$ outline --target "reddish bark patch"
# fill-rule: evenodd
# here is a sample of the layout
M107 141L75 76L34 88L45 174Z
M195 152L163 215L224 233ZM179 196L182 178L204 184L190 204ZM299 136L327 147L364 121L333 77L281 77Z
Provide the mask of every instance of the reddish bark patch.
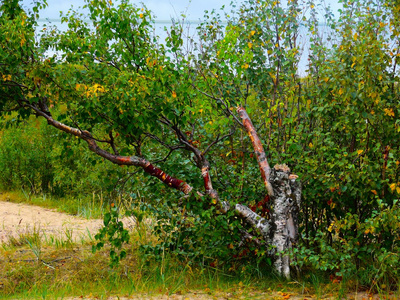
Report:
M245 128L252 142L259 166L262 178L268 191L269 195L273 195L273 190L269 180L271 170L267 160L265 154L261 141L259 138L255 128L251 121L251 120L246 111L243 107L238 107L237 110L241 119L242 119L244 128Z
M188 184L181 180L172 177L150 163L149 165L144 168L145 172L149 173L150 175L155 177L159 179L166 184L171 187L181 191L187 194L190 192L191 188Z
M130 157L122 156L124 157L118 157L118 161L122 164L129 164L131 161Z

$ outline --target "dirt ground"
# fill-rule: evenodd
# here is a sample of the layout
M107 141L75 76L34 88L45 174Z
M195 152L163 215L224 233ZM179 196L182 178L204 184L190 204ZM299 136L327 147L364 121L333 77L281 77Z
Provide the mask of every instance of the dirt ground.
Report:
M79 242L83 239L89 238L89 235L94 236L102 225L102 220L98 219L94 220L90 220L58 212L54 210L26 204L8 202L4 201L0 201L0 243L6 242L12 237L17 238L25 234L38 233L44 238L54 238L63 240L70 239L74 242ZM133 226L132 220L127 219L123 221L127 227Z

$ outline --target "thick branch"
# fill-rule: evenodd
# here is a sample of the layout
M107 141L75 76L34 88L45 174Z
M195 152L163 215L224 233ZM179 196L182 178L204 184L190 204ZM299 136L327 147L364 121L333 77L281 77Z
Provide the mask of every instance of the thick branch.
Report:
M26 104L39 115L45 118L49 124L58 129L85 140L88 144L90 150L115 164L122 165L127 165L138 166L144 169L144 171L157 178L169 186L178 190L188 195L192 191L192 187L183 181L172 177L150 163L150 162L143 158L135 156L121 156L112 154L100 148L97 144L91 133L85 130L81 130L69 126L55 120L50 116L32 105Z
M259 166L262 178L267 189L268 195L273 196L274 194L272 186L270 180L271 169L266 158L265 152L263 148L262 144L255 129L253 124L252 124L251 120L246 111L243 107L237 107L237 111L239 115L243 122L243 125L247 131L249 135L252 142Z
M270 241L271 227L268 220L260 216L249 208L248 207L241 204L236 204L235 209L236 213L247 223L253 227L257 232L261 234L267 243L271 242Z

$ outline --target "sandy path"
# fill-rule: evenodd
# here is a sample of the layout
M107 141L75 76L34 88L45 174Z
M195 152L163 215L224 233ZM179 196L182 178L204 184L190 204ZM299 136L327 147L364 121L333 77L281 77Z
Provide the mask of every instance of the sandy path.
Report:
M98 219L87 220L87 219L58 212L54 210L25 204L0 201L0 243L8 241L12 237L17 238L22 235L37 232L44 238L51 238L51 237L65 241L71 238L73 242L78 242L89 237L89 232L93 237L102 225L102 220ZM124 220L125 226L129 227L134 225L131 220Z

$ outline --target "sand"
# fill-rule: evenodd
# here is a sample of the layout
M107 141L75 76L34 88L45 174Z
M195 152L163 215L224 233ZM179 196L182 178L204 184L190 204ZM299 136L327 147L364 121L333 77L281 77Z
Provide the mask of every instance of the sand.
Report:
M54 210L26 204L9 202L5 201L0 201L0 243L8 242L12 237L17 239L24 235L38 233L42 238L66 240L69 239L75 243L94 236L102 226L103 222L101 219L85 219L80 217L58 212ZM133 220L125 219L123 221L125 226L129 227L133 226Z

